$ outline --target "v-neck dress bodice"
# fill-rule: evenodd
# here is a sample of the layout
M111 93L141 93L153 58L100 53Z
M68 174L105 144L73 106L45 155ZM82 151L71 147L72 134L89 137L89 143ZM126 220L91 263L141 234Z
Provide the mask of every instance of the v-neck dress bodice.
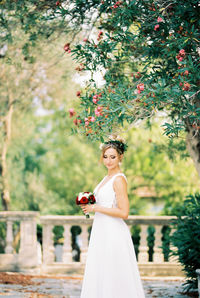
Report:
M144 292L139 272L134 248L129 228L122 218L107 215L100 212L95 212L93 223L91 231L86 262L80 298L145 298ZM117 207L116 195L113 186L114 181L117 176L122 176L126 179L125 175L121 173L118 173L105 183L106 177L98 184L94 191L96 199L96 204L105 207L110 208Z
M115 194L113 186L114 181L117 176L123 176L126 180L127 182L126 176L122 173L117 173L106 182L104 181L106 180L107 176L104 177L102 181L98 184L94 190L94 194L96 199L96 202L97 204L108 208L117 207L116 195ZM105 182L105 185L104 183Z

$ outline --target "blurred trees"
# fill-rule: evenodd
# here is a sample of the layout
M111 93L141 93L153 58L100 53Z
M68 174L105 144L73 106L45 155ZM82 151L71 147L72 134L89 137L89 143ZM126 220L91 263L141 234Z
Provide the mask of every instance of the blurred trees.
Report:
M192 161L187 153L187 151L184 147L184 140L171 140L168 145L168 138L162 134L162 130L160 126L162 122L155 118L150 130L145 123L136 128L133 128L126 133L124 135L128 142L129 147L124 157L124 162L123 167L129 182L130 214L137 214L139 213L151 215L152 214L173 215L178 207L183 201L186 194L197 191L200 187L200 183Z
M0 120L1 177L2 209L39 210L44 213L70 214L83 213L74 203L75 197L79 191L92 190L105 174L103 167L98 164L99 153L97 144L89 144L82 136L74 137L69 135L70 129L78 124L80 130L90 138L97 139L123 124L126 130L130 128L129 124L137 122L141 119L152 117L152 130L148 132L145 128L129 130L124 136L128 139L129 147L123 166L129 180L129 191L131 206L131 214L140 213L144 205L137 191L138 188L150 188L155 195L152 199L166 200L165 212L171 214L177 201L182 200L185 194L198 187L197 177L192 171L189 161L179 160L176 155L174 165L170 160L176 148L180 149L183 155L186 154L184 141L170 142L168 149L166 139L161 137L161 131L153 122L155 111L162 110L171 117L176 125L169 126L170 130L165 132L171 136L179 135L181 125L177 126L177 120L188 113L187 96L195 95L196 61L196 53L192 48L190 57L188 42L197 43L191 38L187 39L181 34L180 42L186 43L185 54L179 54L187 65L178 62L172 57L167 64L168 55L175 55L181 44L176 45L177 38L176 31L170 36L162 35L171 52L154 52L159 41L159 33L162 26L169 25L168 17L172 18L167 9L149 8L147 19L155 17L156 12L167 20L159 23L159 30L147 31L149 42L142 41L143 24L147 25L146 20L139 22L141 12L150 3L133 1L115 4L110 1L77 1L71 12L68 2L52 1L21 1L1 1L0 28L2 33L0 43L1 81L0 87L1 101ZM92 79L85 90L80 90L75 100L76 88L73 75L75 67L80 74L84 70L95 71L99 68L105 72L105 87L99 90ZM82 23L87 23L86 30L88 35L72 52L82 64L76 65L72 61L70 55L72 39L82 29ZM178 89L171 85L186 77L191 87L187 90ZM198 140L198 109L196 115L192 113L195 126L191 128L195 134L194 139ZM94 25L100 30L96 41L93 31L89 37L90 30ZM175 74L171 66L180 67L179 72L189 71L188 75ZM76 113L71 110L72 119L68 111L73 103ZM167 75L165 83L161 80L163 74ZM90 118L96 111L94 123ZM191 109L197 106L195 98L194 105L190 105ZM146 61L147 54L151 57L151 61ZM175 39L172 49L169 44ZM179 103L179 96L185 100ZM88 117L89 126L84 122ZM167 98L174 98L169 103ZM196 24L195 17L192 23ZM166 149L169 157L165 153Z
M14 133L18 131L18 136L14 137L10 148L8 157L9 163L9 174L10 187L12 195L12 209L29 210L37 210L44 214L82 214L82 210L76 206L75 201L76 195L81 191L92 191L101 178L106 175L106 171L103 165L99 164L100 151L98 143L92 144L86 142L84 138L77 136L69 136L67 133L71 124L71 120L68 113L63 117L63 111L55 108L53 113L46 115L28 115L28 119L21 118L14 119L15 123ZM193 164L188 160L182 160L176 156L172 162L166 153L158 151L157 146L165 143L165 137L160 137L160 132L159 127L155 125L150 132L146 127L134 128L123 136L128 139L129 149L126 153L121 167L126 174L128 179L130 206L130 214L172 214L178 204L183 201L185 194L192 191L196 191L199 187L198 178L197 174L193 170ZM141 197L137 190L141 189L152 189L152 196L147 196ZM151 210L151 204L159 206L157 210ZM23 131L19 130L28 125L25 137ZM23 136L19 138L19 131Z
M47 83L45 70L43 68L40 57L44 46L46 46L45 52L49 44L63 33L68 31L68 26L62 26L62 24L56 21L47 22L45 15L47 16L47 10L57 5L52 0L47 3L32 1L1 1L0 14L0 42L1 82L0 86L1 102L0 118L1 134L1 148L0 146L1 163L0 167L1 171L1 196L3 208L8 211L10 203L10 194L8 178L7 156L12 136L12 119L15 112L22 114L30 110L33 102L38 96L39 100L44 99ZM52 57L49 55L50 61ZM56 62L57 57L53 62Z

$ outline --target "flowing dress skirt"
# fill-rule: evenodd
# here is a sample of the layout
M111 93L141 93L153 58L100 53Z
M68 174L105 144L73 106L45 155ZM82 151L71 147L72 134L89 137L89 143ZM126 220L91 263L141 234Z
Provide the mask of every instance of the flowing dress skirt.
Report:
M129 228L123 219L106 215L98 212L95 213L95 214L89 242L88 253L86 262L81 294L80 298L141 298L145 297L139 272L134 248Z

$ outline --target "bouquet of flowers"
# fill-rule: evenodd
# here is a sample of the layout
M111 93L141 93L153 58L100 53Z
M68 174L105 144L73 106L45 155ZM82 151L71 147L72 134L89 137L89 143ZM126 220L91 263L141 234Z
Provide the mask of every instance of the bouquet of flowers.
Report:
M94 194L90 192L80 192L76 199L76 203L77 205L81 205L82 203L82 205L89 204L94 204L96 201ZM89 213L86 213L86 218L90 218Z

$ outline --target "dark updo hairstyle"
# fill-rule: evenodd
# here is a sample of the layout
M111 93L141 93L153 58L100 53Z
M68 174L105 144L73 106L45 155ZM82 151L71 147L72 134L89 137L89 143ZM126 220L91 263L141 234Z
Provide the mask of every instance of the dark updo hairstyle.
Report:
M108 141L107 141L102 144L101 145L102 155L101 159L102 159L104 154L107 149L112 148L116 150L119 155L121 155L126 151L128 146L127 145L124 140L117 136L111 136Z

